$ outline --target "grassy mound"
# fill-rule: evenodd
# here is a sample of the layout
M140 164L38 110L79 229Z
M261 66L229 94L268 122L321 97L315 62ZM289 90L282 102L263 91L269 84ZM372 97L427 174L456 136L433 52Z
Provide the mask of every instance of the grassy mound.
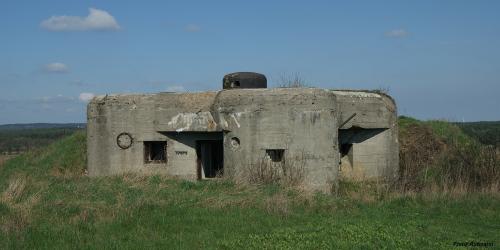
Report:
M451 249L454 242L491 242L497 245L500 228L500 198L490 194L467 194L460 196L406 196L395 194L380 200L365 200L346 197L304 193L271 185L255 187L238 186L230 182L218 181L191 182L166 179L161 176L146 176L126 175L113 177L91 178L84 175L85 161L85 135L79 132L45 148L7 161L0 170L0 249L46 248L55 249L90 248L174 248L233 249L237 248L260 249L264 248L301 249L335 248L428 249Z
M428 121L424 122L406 117L400 117L400 179L398 184L401 191L424 192L457 192L461 193L474 192L489 192L496 193L500 192L500 153L495 147L484 145L464 133L457 125L443 121Z

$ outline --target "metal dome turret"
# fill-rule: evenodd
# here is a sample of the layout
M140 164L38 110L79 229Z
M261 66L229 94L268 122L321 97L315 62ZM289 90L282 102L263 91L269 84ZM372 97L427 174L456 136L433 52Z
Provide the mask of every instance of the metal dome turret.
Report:
M259 73L249 72L234 72L236 73L231 73L224 76L223 81L223 89L248 88L267 88L267 80L265 75Z

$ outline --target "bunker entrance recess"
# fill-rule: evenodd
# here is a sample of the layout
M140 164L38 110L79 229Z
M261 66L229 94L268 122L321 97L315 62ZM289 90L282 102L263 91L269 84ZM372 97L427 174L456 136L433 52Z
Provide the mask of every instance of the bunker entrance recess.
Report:
M198 179L202 179L222 177L223 173L223 140L197 140L196 143L197 163L198 175Z
M167 137L169 154L168 157L169 167L173 166L172 171L183 171L190 174L194 180L208 179L222 177L224 170L223 168L224 148L223 142L224 136L222 131L207 132L193 131L182 131L178 132L168 131L158 131Z
M339 165L341 172L352 174L353 171L358 171L355 169L367 164L366 161L367 156L372 154L376 156L379 146L378 144L372 144L375 137L388 129L381 128L373 129L368 129L356 127L352 127L348 129L338 129L339 156ZM375 158L371 155L370 159Z

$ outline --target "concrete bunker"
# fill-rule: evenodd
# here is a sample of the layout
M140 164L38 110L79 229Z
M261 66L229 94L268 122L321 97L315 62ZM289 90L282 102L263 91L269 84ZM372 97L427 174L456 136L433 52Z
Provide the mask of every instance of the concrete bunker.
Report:
M129 172L148 174L161 174L181 179L196 180L219 178L238 179L248 178L245 172L252 172L266 160L267 164L281 169L277 174L290 176L290 169L300 169L300 182L304 189L330 192L340 177L358 180L374 178L390 179L395 177L398 165L397 114L394 101L386 95L365 91L343 91L313 88L286 88L266 89L267 81L264 75L244 72L230 74L223 79L223 90L194 93L173 93L108 95L95 97L88 105L87 114L88 169L90 176L113 175Z

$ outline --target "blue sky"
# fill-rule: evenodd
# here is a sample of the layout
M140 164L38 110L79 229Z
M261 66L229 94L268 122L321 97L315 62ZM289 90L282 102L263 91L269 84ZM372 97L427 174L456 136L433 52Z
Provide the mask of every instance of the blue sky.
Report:
M235 1L46 1L4 0L0 5L0 123L53 122L84 122L86 102L93 94L120 93L152 93L162 91L199 91L220 89L223 75L235 71L253 71L266 74L271 85L277 84L282 74L298 74L311 86L329 88L388 89L399 105L399 113L423 119L446 119L456 121L500 120L500 1Z

